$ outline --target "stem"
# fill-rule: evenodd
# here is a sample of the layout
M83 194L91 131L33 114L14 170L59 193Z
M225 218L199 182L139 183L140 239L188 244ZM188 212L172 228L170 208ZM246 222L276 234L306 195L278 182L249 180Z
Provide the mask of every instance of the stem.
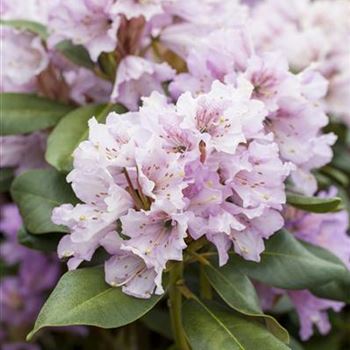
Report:
M142 190L142 186L140 185L139 178L139 169L138 167L136 168L137 172L137 178L136 180L138 189L138 193L141 200L143 204L145 210L149 210L151 205L151 204L148 199L143 193Z
M123 170L123 171L129 187L129 193L133 199L135 204L138 210L143 209L143 204L141 200L135 190L134 190L132 182L129 176L128 172L125 167Z
M202 265L210 265L210 262L201 254L199 254L195 252L193 252L189 250L188 252L189 254L190 255Z
M156 38L152 40L151 45L154 54L156 59L162 60L162 55L159 49L158 42L160 41Z
M108 75L103 72L102 71L99 67L95 67L93 70L93 71L95 74L95 75L104 80L111 81L109 82L114 82L114 79L108 76Z
M205 237L201 237L201 238L197 240L192 242L189 246L187 250L191 251L192 252L196 252L206 245L208 242Z
M204 269L205 268L203 264L200 264L200 294L202 299L206 299L211 300L212 298L212 291L211 286L206 276Z
M181 312L182 305L182 296L180 290L177 288L177 284L182 281L183 275L183 263L179 261L170 271L170 285L169 289L170 313L171 322L176 346L178 350L190 350L189 346L187 342L184 330L182 324L182 310Z

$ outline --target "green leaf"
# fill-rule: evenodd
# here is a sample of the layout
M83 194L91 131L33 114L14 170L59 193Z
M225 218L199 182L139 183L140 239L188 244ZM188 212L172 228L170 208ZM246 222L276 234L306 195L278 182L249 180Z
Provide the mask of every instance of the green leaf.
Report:
M140 319L140 321L144 324L151 330L160 334L165 337L169 339L172 339L173 337L171 329L170 319L168 310L163 310L159 308L153 308L153 309Z
M73 161L72 154L79 144L88 137L88 120L94 116L98 122L104 122L106 117L112 110L118 113L122 113L126 112L125 108L120 105L104 105L88 105L74 110L62 118L51 134L48 139L48 144L46 154L46 160L59 171L68 172L72 169L72 163Z
M297 339L292 338L290 340L290 346L292 350L304 350L303 346L296 340Z
M104 282L104 272L102 267L94 267L92 268L86 268L68 272L61 278L56 287L41 310L33 329L28 336L28 340L43 327L79 325L87 325L105 328L117 328L128 324L140 318L156 305L162 296L154 296L149 299L139 299L131 297L122 292L120 288L112 287Z
M348 188L349 184L349 179L346 174L342 172L342 171L331 166L324 166L321 170L322 173L327 176L334 180L342 186L346 188Z
M328 250L319 246L314 245L304 241L300 241L304 248L306 249L314 255L321 259L329 261L340 266L345 270L343 275L349 277L350 279L350 272L347 268L346 266L341 259Z
M13 169L9 168L1 168L0 171L0 194L9 190L14 176Z
M277 350L290 349L276 338L261 324L251 319L240 316L233 311L216 304L212 303L205 304L198 300L190 300L183 304L183 325L190 344L193 350L267 350Z
M17 239L19 243L31 249L43 251L56 251L58 243L62 236L62 234L58 233L51 233L43 235L35 235L29 232L23 227L17 232Z
M349 147L343 146L344 147L338 146L340 147L335 147L335 155L332 161L333 166L337 167L338 168L344 172L349 175L350 173L350 156Z
M27 133L43 129L54 126L59 120L62 117L70 111L73 107L41 97L30 94L12 93L1 93L0 97L1 101L1 135L6 135Z
M231 257L227 265L239 269L250 277L259 281L275 287L287 289L308 289L320 286L332 280L342 280L346 271L345 267L333 262L322 259L314 255L308 250L286 230L281 230L265 242L266 247L262 255L261 261L259 263L247 261L235 254L231 253Z
M5 276L14 275L18 275L18 267L16 264L12 265L8 265L8 263L4 262L1 258L0 260L0 264L1 278L2 278Z
M64 40L59 43L55 46L56 50L57 50L69 60L75 64L84 67L88 69L93 70L95 66L93 61L91 59L88 52L85 48L85 47L81 45L77 45L73 44L70 40Z
M114 52L102 52L99 57L98 60L99 65L103 73L113 81L115 79L117 68L117 64L115 54Z
M327 260L332 262L344 268L344 272L342 276L339 276L338 281L330 281L323 285L311 290L313 294L319 297L329 299L350 303L350 272L339 258L329 251L320 247L312 245L306 242L302 242L303 246L310 252L314 255L321 259Z
M346 282L340 282L330 281L330 282L311 290L312 294L316 295L317 297L350 303L350 281Z
M54 170L31 170L17 177L13 182L11 188L11 193L14 200L18 206L25 225L29 232L36 234L55 232L68 232L66 227L56 225L51 222L51 215L54 208L64 203L77 203L77 200L70 186L65 180L65 176Z
M308 197L296 194L291 193L287 193L287 203L295 207L309 212L320 213L324 213L339 210L342 202L341 198L337 197L330 198Z
M3 25L15 28L21 30L29 31L33 33L38 35L41 39L46 40L48 36L47 28L42 24L34 21L24 20L4 20L0 19L0 24Z
M228 305L237 311L248 316L259 317L264 318L268 328L277 338L286 343L289 343L289 334L272 316L266 315L263 313L260 307L258 298L254 287L249 278L232 265L228 265L218 268L212 263L205 266L205 272L208 279L211 284L216 291Z

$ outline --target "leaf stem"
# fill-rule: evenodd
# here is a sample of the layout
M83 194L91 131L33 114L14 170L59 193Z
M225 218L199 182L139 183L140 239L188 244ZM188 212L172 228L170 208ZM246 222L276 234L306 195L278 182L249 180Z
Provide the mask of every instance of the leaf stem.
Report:
M189 250L188 252L189 254L190 255L202 265L210 265L210 262L201 254L199 254L195 252L193 252Z
M180 291L177 287L177 283L181 283L183 276L183 264L184 263L180 262L175 264L173 268L169 272L170 276L169 299L170 315L173 332L174 337L176 346L178 350L190 350L189 346L187 342L184 330L182 324L182 295Z
M200 264L200 295L202 299L212 300L212 289L207 277L206 278L205 270L204 272L205 266L202 264Z

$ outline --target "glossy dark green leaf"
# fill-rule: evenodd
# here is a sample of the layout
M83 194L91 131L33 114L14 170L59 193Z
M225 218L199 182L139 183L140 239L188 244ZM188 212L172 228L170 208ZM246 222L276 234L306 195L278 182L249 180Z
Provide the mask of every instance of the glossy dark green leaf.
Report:
M290 346L292 350L304 350L303 346L296 340L297 339L292 338L290 340Z
M313 254L307 249L286 230L281 230L266 241L264 251L261 255L261 262L257 263L248 261L232 253L228 265L239 269L250 277L259 281L275 287L287 289L305 289L314 288L329 282L331 280L342 280L346 271L345 267L332 261L325 260L318 257Z
M41 37L41 39L46 40L48 36L47 28L42 24L37 22L26 20L0 20L0 24L21 30L24 30L29 31Z
M83 45L75 45L69 40L64 40L56 45L55 48L70 61L79 66L85 67L85 68L94 70L94 63L91 59L88 52Z
M327 260L332 262L340 266L344 267L344 274L339 277L337 281L330 280L327 283L311 290L313 294L319 297L329 299L350 303L350 272L339 258L329 251L320 247L309 244L305 242L302 242L303 246L314 255L321 259Z
M139 299L131 297L122 292L120 288L112 287L104 282L104 272L102 267L95 267L93 268L86 268L68 272L61 278L56 287L43 307L38 317L33 330L28 336L28 340L43 327L79 325L88 325L106 328L117 328L128 324L140 318L156 305L162 296L154 296L149 299Z
M264 318L268 327L274 335L285 343L289 343L289 334L272 316L266 315L261 310L255 289L249 278L232 265L226 265L218 268L213 260L210 265L205 265L205 272L208 279L211 284L216 291L229 306L239 312L249 316Z
M47 128L56 125L59 120L72 109L72 107L64 104L31 94L11 93L1 93L0 97L1 101L1 135L6 135L27 133Z
M189 342L193 350L267 350L279 350L290 349L286 345L276 338L260 323L248 318L242 316L231 310L214 303L204 303L198 300L191 300L184 303L183 308L183 324Z
M151 330L160 334L165 337L169 339L173 338L172 334L169 314L168 310L163 310L159 308L155 307L139 320L144 324Z
M51 134L48 139L48 144L46 154L46 160L53 166L60 171L67 172L71 170L73 161L72 154L77 146L88 137L88 120L94 116L98 122L104 122L109 112L114 111L118 113L123 113L127 110L120 105L110 105L102 104L100 105L89 105L76 109L69 113L60 121Z
M5 192L9 190L14 176L13 169L9 168L1 168L0 171L0 193Z
M67 232L67 228L53 224L51 221L52 210L56 207L64 203L77 203L77 200L70 186L65 180L65 176L59 173L55 170L32 170L18 176L13 182L11 188L11 193L14 200L18 206L26 228L30 233L37 234L52 232Z
M316 288L312 289L311 288L312 295L313 294L321 298L350 303L350 281L346 283L347 282L336 282L330 281L330 282Z
M341 202L342 204L341 198L337 197L330 198L308 197L296 194L291 193L287 193L287 203L294 207L310 212L319 213L324 213L333 211L338 210L341 206Z
M19 243L31 249L43 251L56 251L58 243L62 236L62 234L58 233L51 233L43 235L36 235L29 232L23 227L17 232L17 239Z

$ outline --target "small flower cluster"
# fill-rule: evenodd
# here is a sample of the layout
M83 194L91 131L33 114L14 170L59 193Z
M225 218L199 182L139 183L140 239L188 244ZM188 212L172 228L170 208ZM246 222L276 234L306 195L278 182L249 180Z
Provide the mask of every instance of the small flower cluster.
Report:
M58 260L53 256L46 256L39 252L21 246L17 241L17 232L23 224L17 208L14 204L1 205L1 213L0 230L4 236L4 240L0 245L0 255L1 261L9 267L16 268L18 265L18 271L16 275L12 275L4 276L0 283L0 290L1 298L0 302L1 314L1 325L0 342L3 346L3 349L39 349L35 344L19 343L7 338L11 334L15 334L17 340L25 337L25 333L32 325L44 301L46 293L54 286L58 279L60 270L60 265Z

